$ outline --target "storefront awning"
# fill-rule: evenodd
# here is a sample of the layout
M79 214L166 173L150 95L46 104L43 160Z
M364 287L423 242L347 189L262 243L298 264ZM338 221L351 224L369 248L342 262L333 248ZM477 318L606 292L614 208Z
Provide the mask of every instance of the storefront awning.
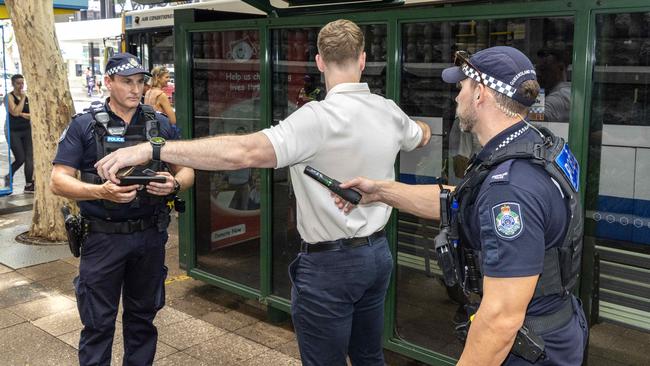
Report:
M88 0L53 0L54 13L55 15L64 14L72 14L80 10L88 8ZM9 15L4 0L0 0L0 19L8 19Z

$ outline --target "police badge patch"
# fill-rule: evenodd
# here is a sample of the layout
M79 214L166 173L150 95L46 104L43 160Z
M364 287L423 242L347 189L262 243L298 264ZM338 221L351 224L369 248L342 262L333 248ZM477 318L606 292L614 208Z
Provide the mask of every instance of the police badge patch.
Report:
M494 221L494 227L498 236L505 239L513 239L521 233L523 228L523 221L520 206L518 203L506 202L494 206L492 209L492 213Z

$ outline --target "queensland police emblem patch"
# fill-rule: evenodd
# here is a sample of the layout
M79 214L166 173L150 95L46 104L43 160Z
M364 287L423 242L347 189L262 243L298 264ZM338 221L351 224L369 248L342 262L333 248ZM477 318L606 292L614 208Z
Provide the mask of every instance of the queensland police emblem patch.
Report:
M507 202L496 205L492 208L492 212L494 220L494 225L497 235L505 239L510 239L514 238L520 234L523 228L523 224L520 206L518 203Z

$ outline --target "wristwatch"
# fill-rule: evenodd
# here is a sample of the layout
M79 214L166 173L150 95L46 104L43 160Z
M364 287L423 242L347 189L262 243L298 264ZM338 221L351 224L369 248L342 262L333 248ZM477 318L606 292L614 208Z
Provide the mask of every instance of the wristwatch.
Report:
M154 137L149 140L152 146L152 160L156 161L160 161L160 152L162 147L165 143L165 139L162 137Z
M173 195L178 194L181 189L181 185L180 184L176 179L177 178L173 178L174 184L174 189L172 193Z

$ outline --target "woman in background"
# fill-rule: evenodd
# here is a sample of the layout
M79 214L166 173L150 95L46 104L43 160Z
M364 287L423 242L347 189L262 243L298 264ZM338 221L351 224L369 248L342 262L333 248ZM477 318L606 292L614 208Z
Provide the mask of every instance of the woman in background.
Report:
M33 174L33 155L30 116L29 103L27 95L24 89L25 81L23 76L19 74L15 74L11 78L13 89L7 96L8 109L9 115L10 147L15 159L11 166L11 177L24 163L25 167L24 171L26 184L24 190L25 193L34 193ZM9 186L10 178L8 174L5 178L5 186Z
M157 111L164 113L169 119L173 127L176 125L176 118L174 110L171 105L168 95L161 89L166 87L169 81L170 77L169 71L165 67L157 66L152 70L151 84L151 88L145 93L144 103L152 106Z
M180 138L180 130L176 125L176 119L175 112L171 105L168 95L162 89L167 86L170 78L170 74L166 67L158 66L152 70L151 74L152 74L150 82L151 86L146 92L144 96L144 103L152 106L157 111L164 113L169 119L172 127L176 134L176 138Z

